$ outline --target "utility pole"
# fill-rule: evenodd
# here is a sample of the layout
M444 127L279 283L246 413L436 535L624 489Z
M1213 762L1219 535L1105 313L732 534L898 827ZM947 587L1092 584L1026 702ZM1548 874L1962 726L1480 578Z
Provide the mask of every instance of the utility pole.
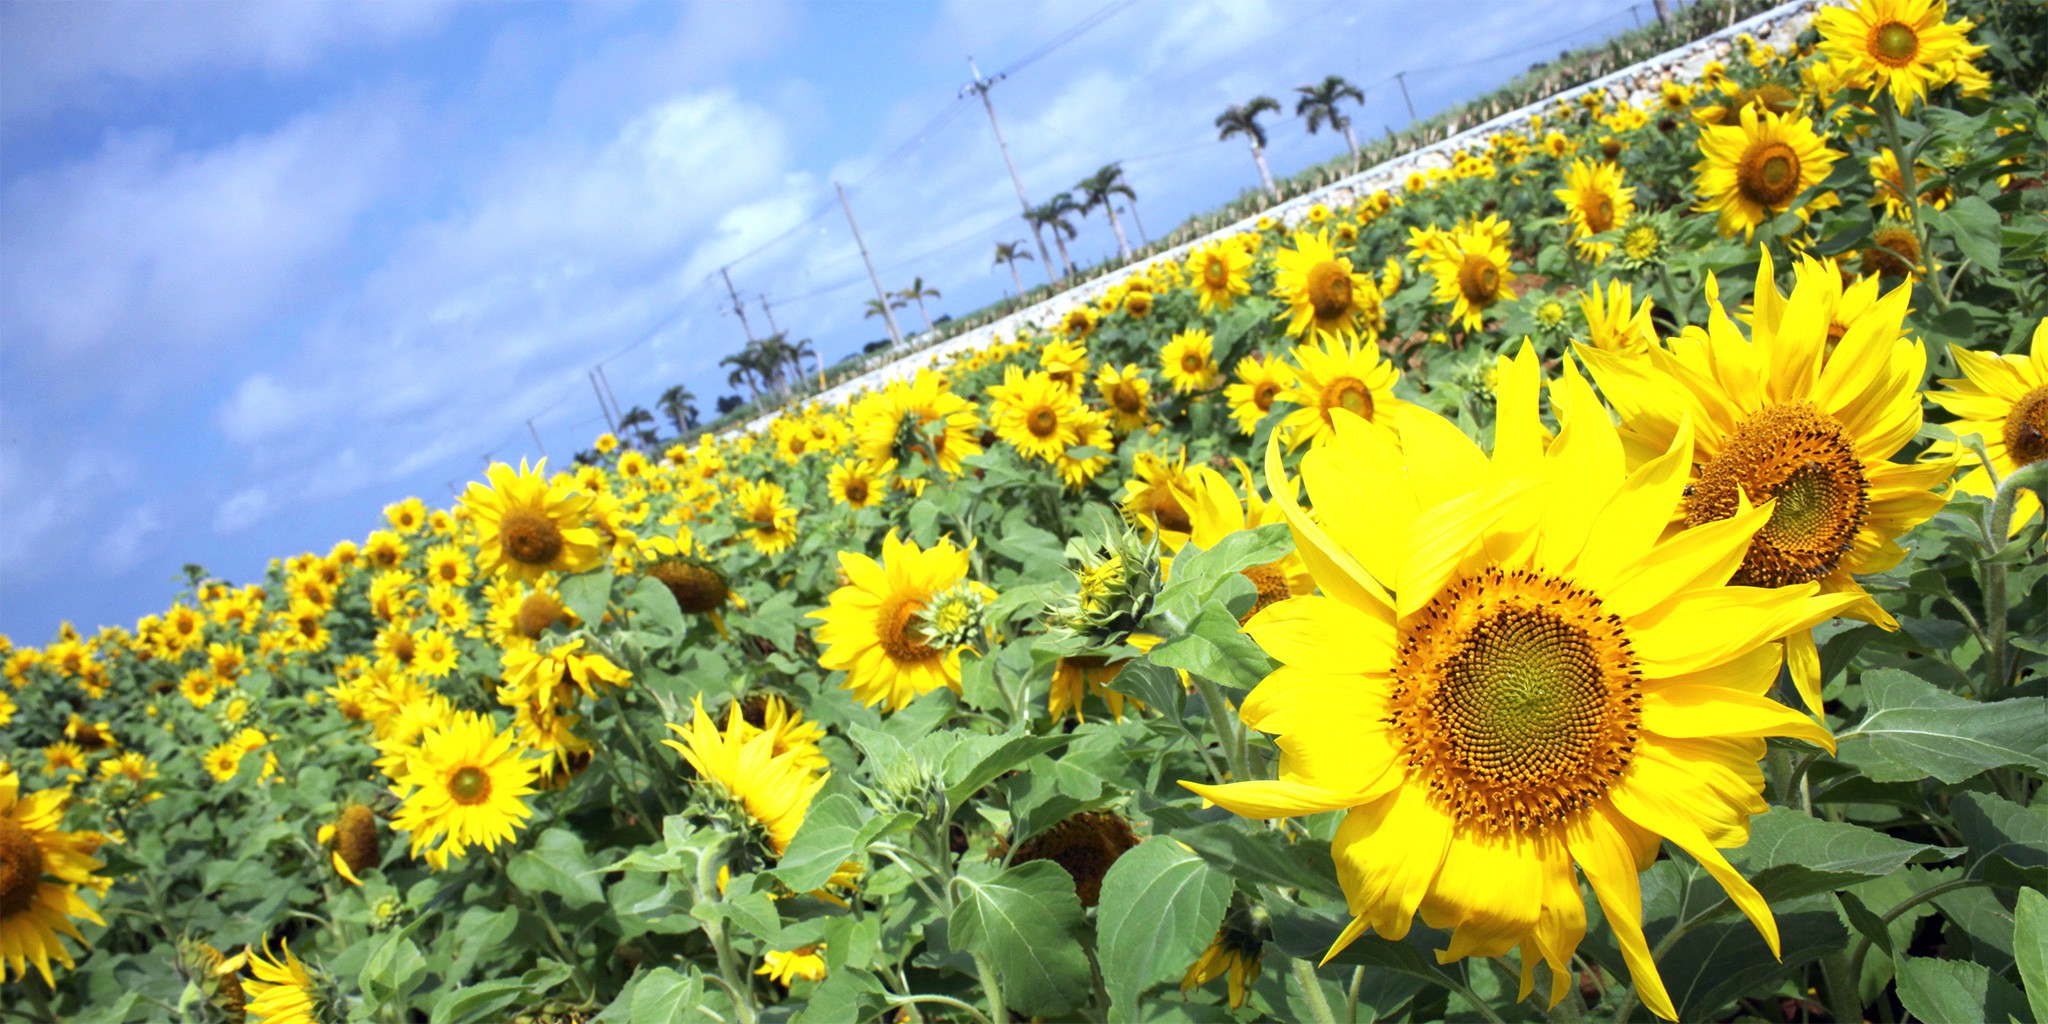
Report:
M987 113L1016 190L1024 218L1032 230L1039 254L1041 267L1047 272L1049 285L1057 283L1040 227L1031 217L1032 208L1000 128L988 94L993 85L1006 77L1000 74L993 80L982 77L972 56L968 59L975 81L962 88L960 95L964 97L970 91L978 94Z
M599 384L596 372L594 370L589 373L589 378L607 424L608 432L616 433L617 429L616 422L610 407L606 403L603 391Z
M737 314L750 343L755 340L747 320L743 305L738 298L729 275L729 267L721 267L719 272L724 281L734 312Z
M1398 72L1395 76L1411 118L1411 127L1418 119L1405 84L1405 72Z
M1136 210L1134 202L1122 209L1126 212L1130 213L1140 233L1142 243L1149 248L1149 237Z
M767 319L772 334L777 334L781 333L772 316L772 310L764 294L756 294L760 302Z
M623 426L623 414L610 384L602 363L596 367L596 372L603 385L606 395L609 399L616 422Z
M871 278L887 326L894 344L901 347L903 339L889 304L889 297L882 286L877 273L859 232L843 187L835 180L835 189Z
M533 420L530 417L526 422L529 428L530 433L542 457L546 458L546 453L544 445L538 433Z
M1671 17L1668 0L1653 0L1654 7L1661 28L1668 31Z

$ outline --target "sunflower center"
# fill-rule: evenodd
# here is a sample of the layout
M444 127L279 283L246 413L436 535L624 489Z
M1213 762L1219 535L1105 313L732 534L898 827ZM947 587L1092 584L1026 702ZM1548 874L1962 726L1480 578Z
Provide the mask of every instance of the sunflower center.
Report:
M1755 502L1777 500L1769 521L1755 536L1743 562L1729 582L1734 585L1776 587L1819 579L1834 571L1851 547L1868 511L1868 485L1854 448L1836 423L1807 403L1769 407L1740 424L1721 452L1704 467L1685 504L1686 525L1694 526L1731 517L1737 511L1740 494Z
M1498 298L1500 291L1500 270L1491 259L1484 255L1473 253L1465 256L1459 270L1458 281L1461 292L1468 302L1477 306L1489 305Z
M1031 411L1026 420L1027 429L1036 437L1043 438L1051 436L1058 429L1059 419L1058 414L1048 407L1042 406Z
M44 855L40 846L26 828L10 817L0 817L0 922L28 909L33 903L44 873Z
M1787 202L1799 192L1800 160L1796 152L1784 142L1771 141L1752 147L1744 156L1737 170L1737 189L1749 200L1763 206L1776 206Z
M1192 375L1201 372L1206 365L1206 358L1198 352L1189 351L1183 354L1180 359L1180 366L1184 374Z
M1589 233L1597 234L1610 230L1614 225L1615 213L1613 199L1605 194L1594 198L1585 210L1586 227Z
M1889 22L1877 28L1871 37L1870 53L1878 61L1892 67L1902 67L1911 63L1919 51L1919 39L1914 29L1900 22Z
M1149 488L1148 509L1160 529L1184 533L1192 530L1191 516L1167 487L1160 485Z
M1262 381L1254 386L1252 393L1252 403L1262 412L1269 411L1280 390L1277 384L1269 381Z
M918 615L926 605L925 599L917 595L898 595L887 600L880 610L876 626L879 645L887 656L897 663L916 663L936 657L940 653L929 644Z
M1222 289L1228 284L1229 272L1226 262L1213 256L1205 262L1203 269L1203 282L1212 290Z
M1323 390L1321 405L1326 420L1330 419L1330 410L1338 408L1346 409L1368 420L1372 418L1374 403L1370 390L1362 381L1355 377L1346 376L1333 379Z
M1276 563L1266 563L1242 570L1242 574L1251 580L1255 586L1257 595L1254 605L1246 613L1245 620L1268 607L1292 596L1286 572Z
M2002 434L2009 456L2017 466L2026 466L2048 457L2048 384L2028 392L2016 402L2004 421Z
M481 803L488 799L492 788L490 776L482 769L474 765L464 765L450 775L446 786L450 794L460 804L471 806Z
M521 603L516 616L516 627L519 633L529 639L537 638L549 627L563 618L563 608L560 602L550 594L543 592L536 592L527 596Z
M400 664L411 664L416 654L416 647L413 639L409 633L401 631L395 635L390 645L392 655Z
M869 496L869 484L864 478L854 478L848 480L845 485L844 492L849 504L858 505L865 503Z
M1317 263L1306 274L1306 295L1318 321L1329 321L1349 315L1353 305L1353 287L1348 268L1336 261L1330 260Z
M726 602L728 590L725 580L712 568L690 561L670 559L658 563L649 570L649 575L665 585L675 599L680 610L687 614L702 615L722 608Z
M501 541L504 552L517 562L528 565L545 565L553 562L561 553L565 545L565 539L559 526L543 513L529 509L511 510L500 522Z
M1144 404L1143 400L1134 387L1127 383L1118 383L1111 391L1111 401L1115 408L1124 414L1135 414L1142 411Z
M381 860L375 814L368 808L359 804L353 804L344 809L335 824L335 850L352 871L360 873L376 866Z
M1417 617L1402 639L1395 671L1390 718L1410 766L1452 817L1488 830L1542 830L1601 797L1632 763L1640 715L1639 668L1619 618L1603 612L1597 596L1564 580L1531 571L1491 568L1446 587Z

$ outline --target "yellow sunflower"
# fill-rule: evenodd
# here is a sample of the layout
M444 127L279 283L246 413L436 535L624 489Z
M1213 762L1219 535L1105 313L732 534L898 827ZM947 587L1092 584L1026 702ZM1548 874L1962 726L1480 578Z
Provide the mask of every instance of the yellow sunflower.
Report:
M224 962L218 970L230 974L246 963L253 977L242 982L246 993L245 1011L253 1024L318 1024L327 1017L319 986L303 962L291 952L287 940L281 940L282 958L271 954L267 940L261 953L252 948Z
M1120 369L1110 365L1103 366L1095 379L1096 388L1105 405L1114 431L1122 435L1142 429L1150 422L1149 397L1151 382L1136 364L1126 364Z
M1629 282L1617 278L1609 282L1604 291L1595 284L1580 299L1580 309L1588 325L1588 342L1595 348L1624 355L1640 356L1658 341L1652 319L1653 301L1647 294L1639 305L1632 310L1633 290Z
M1793 207L1802 194L1826 178L1840 153L1828 148L1808 117L1765 112L1754 106L1744 106L1735 124L1703 128L1700 138L1703 159L1694 166L1701 200L1697 210L1718 213L1718 232L1731 237L1739 230L1746 240L1766 220ZM1798 208L1797 214L1802 224L1810 217L1810 209L1829 204L1830 197L1824 196Z
M1114 444L1108 417L1093 410L1084 409L1074 420L1078 448L1094 449L1096 453L1077 458L1064 451L1056 461L1055 465L1066 489L1077 490L1088 484L1116 459L1108 453Z
M768 480L738 482L734 497L741 533L763 555L774 555L788 548L795 542L797 512L788 502L786 493L780 485Z
M1275 431L1276 436L1284 432L1292 446L1321 443L1331 435L1336 410L1346 410L1375 423L1389 424L1396 409L1406 404L1393 396L1392 390L1401 375L1391 362L1383 357L1376 343L1326 340L1319 344L1297 346L1293 351L1295 385L1279 397L1299 407L1289 412Z
M1511 226L1492 216L1471 225L1462 224L1439 237L1410 242L1424 261L1424 269L1435 279L1431 297L1437 302L1452 304L1451 314L1468 332L1481 329L1485 312L1497 302L1517 297L1511 287L1516 276L1509 268L1510 253L1507 244Z
M505 463L494 463L486 473L491 486L472 481L461 502L471 513L477 530L477 567L485 576L500 572L528 582L548 571L569 576L596 567L604 558L597 533L588 525L587 514L593 499L562 478L548 481L545 458L530 469L523 460L517 471Z
M935 649L922 614L935 597L964 583L969 565L969 553L944 538L928 550L899 538L893 530L884 538L880 562L860 552L839 552L839 562L848 583L831 593L827 607L809 616L820 621L815 638L825 649L818 658L822 668L847 672L843 686L865 705L883 704L890 712L902 708L918 696L943 686L959 691L959 648Z
M952 392L944 375L922 369L909 381L893 381L882 391L872 392L855 404L853 415L857 454L871 464L908 464L914 456L952 477L964 471L960 459L983 451L979 442L980 422L970 401Z
M1077 442L1073 419L1082 407L1076 391L1042 371L1027 374L1019 367L1011 366L1006 369L1003 383L989 386L991 425L998 437L1010 443L1026 458L1052 461Z
M1176 333L1163 348L1160 355L1163 374L1178 394L1184 395L1206 390L1212 386L1219 372L1213 357L1213 337L1208 330L1196 328Z
M1139 452L1133 460L1133 477L1125 482L1122 506L1147 529L1156 533L1167 550L1176 551L1185 544L1193 526L1189 507L1192 503L1193 483L1186 466L1186 454L1183 449L1170 458L1163 458L1149 451Z
M69 936L83 947L91 948L71 920L77 918L100 924L106 923L77 894L81 886L103 895L111 882L91 873L102 865L91 856L109 837L90 831L67 832L61 829L71 790L53 789L22 795L17 771L0 763L0 983L6 980L10 966L15 977L25 979L28 965L33 964L48 986L55 986L49 962L53 956L67 969L76 964L59 935Z
M2048 318L2044 318L2034 330L2028 355L1986 353L1951 346L1951 352L1964 378L1939 380L1949 390L1930 392L1927 397L1958 418L1948 425L1958 437L1979 436L1991 461L1989 471L1973 454L1967 455L1969 468L1956 485L1963 492L1989 497L1996 490L1992 472L2001 480L2021 468L2048 459ZM2015 534L2040 510L2040 501L2032 491L2021 491L2010 526ZM1966 451L1958 442L1937 442L1935 450L1952 453Z
M1870 159L1868 166L1874 185L1871 205L1883 207L1888 217L1900 220L1911 220L1916 205L1905 198L1905 186L1896 154L1891 149L1883 149ZM1930 187L1926 184L1937 172L1929 165L1915 161L1915 187L1919 203L1943 210L1950 204L1951 192L1947 185Z
M1221 473L1205 465L1189 471L1190 525L1188 541L1206 551L1234 533L1285 521L1279 503L1264 501L1252 479L1250 468L1240 461L1236 464L1244 484L1242 496ZM1245 618L1290 597L1314 593L1315 582L1299 552L1291 551L1276 560L1240 570L1256 587L1257 599Z
M537 693L556 684L573 684L587 699L598 699L600 687L625 688L631 684L631 674L601 653L583 650L585 638L580 636L542 651L533 645L505 652L503 663L505 686L518 692Z
M1202 953L1184 974L1181 984L1183 996L1219 977L1226 977L1226 989L1230 1007L1234 1010L1241 1008L1250 989L1262 972L1263 944L1255 932L1231 918L1226 918L1226 922Z
M1077 388L1087 377L1090 366L1090 357L1084 340L1049 339L1040 352L1040 367L1060 383Z
M1273 293L1288 304L1276 319L1286 322L1288 335L1307 341L1329 338L1347 340L1359 338L1376 339L1383 322L1380 293L1376 282L1368 275L1355 272L1349 257L1337 255L1326 231L1297 231L1293 237L1294 249L1280 249L1272 255L1276 270Z
M1113 689L1108 685L1119 675L1128 660L1114 660L1098 655L1071 655L1061 657L1055 665L1048 696L1048 712L1055 721L1062 719L1069 710L1073 710L1076 720L1085 722L1084 701L1092 693L1102 700L1116 719L1121 721L1126 703L1142 709L1143 704Z
M1567 175L1565 188L1554 193L1565 205L1572 228L1571 236L1581 257L1596 264L1604 261L1616 246L1613 242L1589 240L1591 236L1602 234L1625 226L1634 210L1634 188L1624 186L1622 169L1616 164L1579 159L1574 162Z
M799 979L812 982L822 981L826 974L826 966L821 954L826 947L823 943L800 946L792 951L768 950L763 953L763 962L753 973L771 978L785 988L790 987L792 981Z
M351 803L342 808L334 821L321 827L316 834L317 843L330 848L330 858L334 871L352 884L362 886L360 874L380 865L381 853L376 816L370 808L359 803Z
M500 842L510 842L532 813L522 798L531 793L540 762L524 757L511 732L499 732L489 717L473 712L457 712L446 724L426 729L415 752L405 759L393 776L394 790L404 801L392 820L393 828L411 833L411 850L415 856L427 849L440 858L462 855L472 845L494 851Z
M1272 408L1273 404L1295 386L1296 378L1292 369L1282 360L1254 354L1240 359L1234 370L1236 381L1225 388L1224 397L1241 433L1250 437Z
M1340 411L1334 441L1309 452L1299 469L1320 521L1309 519L1283 479L1278 443L1268 446L1268 476L1323 596L1288 598L1252 618L1245 631L1282 665L1251 692L1240 711L1245 723L1277 737L1278 779L1187 787L1237 814L1258 819L1345 810L1331 846L1352 921L1331 947L1331 956L1369 929L1398 941L1416 918L1451 933L1439 961L1521 951L1521 997L1532 991L1538 961L1548 964L1553 1006L1577 976L1571 961L1586 926L1578 868L1592 886L1646 1007L1676 1017L1643 935L1638 877L1666 838L1702 864L1776 950L1776 926L1767 904L1717 850L1746 842L1748 817L1766 809L1759 766L1767 736L1794 736L1831 748L1832 737L1802 714L1764 698L1780 666L1773 640L1826 618L1850 601L1807 584L1771 590L1724 585L1769 510L1748 510L1700 535L1658 541L1685 484L1693 440L1685 430L1633 475L1621 466L1621 440L1589 386L1570 369L1551 393L1563 427L1552 441L1537 415L1540 369L1529 348L1501 367L1500 415L1490 458L1452 423L1421 408L1403 408L1391 432Z
M835 464L828 475L828 489L836 502L856 510L869 507L879 502L885 482L885 474L879 472L875 466L862 460L848 459Z
M705 784L743 810L749 820L759 826L769 849L779 857L803 822L813 798L829 778L829 772L821 772L801 761L795 752L775 753L773 735L751 727L743 720L738 703L728 709L725 729L721 731L704 709L700 698L695 701L693 719L687 726L670 723L668 727L682 739L661 741L682 755Z
M1943 507L1941 488L1957 468L1953 458L1899 464L1890 460L1918 434L1923 416L1918 386L1925 366L1924 348L1901 330L1910 289L1895 288L1855 322L1830 353L1826 346L1832 315L1827 291L1808 276L1787 297L1778 293L1767 248L1758 271L1750 337L1745 338L1712 292L1707 329L1692 328L1637 360L1581 346L1579 351L1620 417L1622 435L1633 465L1647 462L1685 432L1697 437L1685 498L1669 517L1673 533L1706 527L1740 515L1750 502L1774 502L1731 579L1739 587L1779 588L1817 585L1823 594L1848 598L1845 613L1889 629L1898 626L1855 581L1854 574L1883 572L1906 557L1896 538ZM1811 709L1821 711L1819 666L1810 635L1801 631L1787 639L1793 678Z
M1859 0L1854 8L1826 6L1815 12L1813 22L1821 37L1816 50L1840 68L1849 85L1871 87L1873 96L1888 91L1900 112L1907 112L1933 88L1941 86L1955 77L1950 63L1964 56L1966 42L1963 24L1947 22L1945 0Z

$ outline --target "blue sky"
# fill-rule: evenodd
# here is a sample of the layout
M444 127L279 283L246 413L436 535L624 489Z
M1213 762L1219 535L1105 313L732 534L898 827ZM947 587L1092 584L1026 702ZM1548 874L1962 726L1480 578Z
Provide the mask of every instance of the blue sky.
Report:
M604 428L585 374L601 360L621 404L650 406L669 383L688 383L705 407L726 390L715 362L745 341L713 275L726 262L757 321L764 293L778 322L834 360L881 333L861 312L870 289L831 189L844 181L888 288L921 277L943 293L931 312L970 310L1004 294L1011 278L988 262L994 242L1027 237L984 114L956 97L973 54L986 72L1006 68L1105 8L1107 0L907 3L203 3L28 0L0 7L0 630L22 643L45 643L63 618L88 628L162 610L188 561L237 582L258 578L268 561L376 529L384 504L412 494L442 506L486 461L537 456L528 418L558 464ZM994 97L1026 187L1037 202L1109 162L1123 160L1145 227L1159 233L1256 183L1244 145L1216 141L1210 122L1223 107L1263 92L1281 98L1330 72L1372 84L1401 69L1422 115L1478 93L1568 45L1595 41L1650 16L1648 2L1495 0L1135 0L996 86ZM1341 151L1342 139L1281 117L1269 122L1273 170L1286 174ZM1400 92L1381 84L1355 116L1362 135L1406 123ZM1070 247L1079 262L1114 251L1107 222L1094 218Z

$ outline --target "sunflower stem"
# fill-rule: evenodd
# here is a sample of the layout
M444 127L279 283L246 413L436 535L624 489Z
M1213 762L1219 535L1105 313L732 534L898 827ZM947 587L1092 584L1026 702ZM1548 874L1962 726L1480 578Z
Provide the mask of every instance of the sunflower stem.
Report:
M1225 699L1219 686L1199 673L1192 673L1188 675L1200 693L1232 774L1230 781L1242 782L1251 779L1246 751L1242 745L1242 737L1228 711Z
M981 984L987 997L989 1008L988 1020L996 1022L1007 1022L1009 1018L1003 995L993 966L983 954L976 952L971 954L975 963Z
M721 978L733 996L736 1013L741 1024L754 1024L757 1017L751 984L739 974L729 940L727 920L721 916L715 924L707 926L706 931L713 946ZM697 864L695 894L697 903L723 902L723 895L717 887L715 862L725 852L722 847L715 851L708 851L699 857Z
M2031 489L2048 507L2048 459L2019 468L1998 483L1986 530L1986 555L1983 559L1986 625L1989 638L1986 654L1988 667L1985 696L1996 697L2008 683L2009 643L2007 562L2002 556L2011 532L2011 524L2020 492Z
M1846 954L1838 951L1823 955L1819 961L1826 986L1830 1014L1836 1021L1864 1021L1863 1006L1856 982L1860 972L1852 969Z
M1908 219L1919 247L1919 261L1927 267L1930 279L1934 276L1928 248L1926 227L1921 217L1913 163L1917 158L1917 150L1909 152L1903 141L1898 122L1901 115L1895 98L1888 94L1877 106L1898 171L1902 194L1900 198L1908 210ZM1930 280L1926 290L1938 311L1947 311L1950 301L1936 281ZM1951 275L1961 273L1959 266Z
M1309 1011L1309 1019L1320 1024L1335 1024L1334 1013L1318 982L1314 965L1304 958L1290 958L1290 969L1297 985L1301 988L1304 1001Z

